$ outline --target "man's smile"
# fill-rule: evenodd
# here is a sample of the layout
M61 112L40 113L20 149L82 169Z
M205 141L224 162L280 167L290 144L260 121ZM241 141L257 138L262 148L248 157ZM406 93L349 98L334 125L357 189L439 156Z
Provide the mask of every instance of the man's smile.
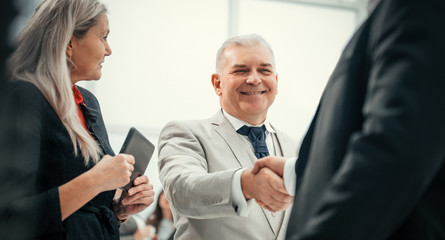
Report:
M256 95L265 93L267 91L240 91L241 94L246 95Z

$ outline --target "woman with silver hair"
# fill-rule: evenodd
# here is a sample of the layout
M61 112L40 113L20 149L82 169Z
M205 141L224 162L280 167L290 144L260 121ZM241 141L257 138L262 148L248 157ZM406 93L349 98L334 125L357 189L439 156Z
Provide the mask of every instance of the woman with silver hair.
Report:
M74 84L81 80L100 80L102 64L111 51L107 41L109 26L105 6L96 0L46 0L37 9L27 25L18 38L16 51L12 54L9 64L11 78L4 112L20 123L20 130L12 134L10 145L18 145L13 149L19 149L14 161L20 162L23 170L13 175L17 178L27 179L21 182L25 186L32 186L33 190L19 196L11 203L6 215L29 214L34 226L32 239L119 239L118 225L131 215L140 212L152 203L154 199L153 188L146 175L134 179L134 186L119 199L120 193L119 187L126 185L133 170L134 159L131 155L120 154L115 157L109 142L97 99L87 90Z

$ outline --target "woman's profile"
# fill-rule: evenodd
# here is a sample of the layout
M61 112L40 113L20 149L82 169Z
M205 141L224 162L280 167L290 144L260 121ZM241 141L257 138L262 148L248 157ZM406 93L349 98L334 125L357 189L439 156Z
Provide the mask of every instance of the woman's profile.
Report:
M105 6L96 0L46 0L38 7L28 23L18 37L17 46L9 62L9 69L11 80L8 84L7 96L3 113L11 116L19 127L9 130L13 138L10 143L16 150L14 160L22 165L20 172L14 173L14 177L23 179L23 185L32 186L32 190L14 198L3 217L18 214L29 214L34 225L26 226L26 231L32 231L32 239L119 239L119 224L133 214L140 212L152 203L154 199L153 188L146 175L134 179L134 186L117 201L121 193L115 190L127 184L133 168L134 159L131 155L119 154L115 156L110 144L98 101L91 92L76 85L78 81L100 80L103 62L112 52L107 40L110 30Z

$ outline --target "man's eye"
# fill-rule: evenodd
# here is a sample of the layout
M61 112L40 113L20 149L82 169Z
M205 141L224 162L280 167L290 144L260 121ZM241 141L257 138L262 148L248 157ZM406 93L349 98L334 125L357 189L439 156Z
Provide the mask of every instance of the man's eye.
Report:
M109 35L107 35L102 38L105 40L107 40L108 36Z
M233 72L235 73L244 73L249 71L246 69L238 69Z

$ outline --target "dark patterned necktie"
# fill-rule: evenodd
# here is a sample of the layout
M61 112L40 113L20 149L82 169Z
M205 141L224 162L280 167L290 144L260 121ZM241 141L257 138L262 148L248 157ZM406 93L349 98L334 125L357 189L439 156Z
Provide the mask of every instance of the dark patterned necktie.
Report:
M247 136L251 141L254 148L255 156L259 159L263 157L269 156L269 154L265 140L266 138L265 130L266 130L265 126L263 125L260 127L249 127L244 125L244 126L237 130L237 133Z

